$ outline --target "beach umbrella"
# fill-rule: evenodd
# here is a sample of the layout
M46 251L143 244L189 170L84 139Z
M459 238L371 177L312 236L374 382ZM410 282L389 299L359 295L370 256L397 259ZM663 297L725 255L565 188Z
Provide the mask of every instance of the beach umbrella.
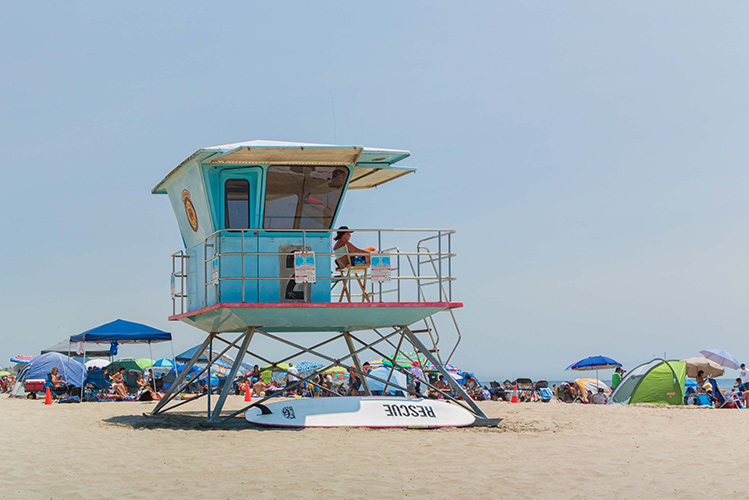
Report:
M11 358L10 357L10 361L14 363L27 364L31 363L31 361L36 357L32 355L18 355Z
M688 377L696 378L698 371L702 370L707 377L718 377L724 374L724 368L719 365L719 364L704 357L692 357L682 360L682 361L686 363L686 373Z
M109 360L98 358L100 359L92 359L85 362L85 365L87 369L92 368L96 368L96 369L105 367L109 364Z
M12 375L10 372L4 371L0 371L0 377L4 377Z
M620 363L609 357L599 355L597 356L591 356L578 361L568 366L565 370L582 371L596 371L596 375L595 379L598 380L598 370L609 369L623 366Z
M152 366L154 362L152 359L146 358L140 358L135 360L137 365L142 369L144 370Z
M295 365L298 371L301 378L304 378L310 375L315 371L318 370L324 366L323 364L314 362L303 361Z
M166 358L162 358L155 361L152 366L162 368L171 368L175 365L174 364L173 360Z
M738 361L730 354L725 351L717 349L703 349L705 350L698 351L707 359L715 362L721 366L731 368L737 370L740 368Z
M331 374L334 381L340 381L345 380L348 374L348 369L344 367L340 366L334 366L324 371L325 374Z

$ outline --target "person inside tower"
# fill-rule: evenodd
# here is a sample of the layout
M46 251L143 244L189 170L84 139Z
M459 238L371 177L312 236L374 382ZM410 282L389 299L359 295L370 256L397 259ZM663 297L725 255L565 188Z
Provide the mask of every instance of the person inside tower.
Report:
M370 265L370 258L369 254L378 250L374 247L370 247L363 249L357 247L350 242L352 231L346 226L340 226L334 239L335 243L333 248L333 252L336 262L337 267L340 269L363 264Z

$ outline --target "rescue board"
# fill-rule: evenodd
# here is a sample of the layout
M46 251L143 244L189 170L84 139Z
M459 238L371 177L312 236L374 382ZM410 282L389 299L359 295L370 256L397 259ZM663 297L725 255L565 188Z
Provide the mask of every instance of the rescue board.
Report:
M476 417L459 405L431 399L419 399L399 397L328 397L324 398L308 398L287 400L251 408L245 413L245 419L252 424L280 427L358 427L381 428L430 428L467 426L474 423Z

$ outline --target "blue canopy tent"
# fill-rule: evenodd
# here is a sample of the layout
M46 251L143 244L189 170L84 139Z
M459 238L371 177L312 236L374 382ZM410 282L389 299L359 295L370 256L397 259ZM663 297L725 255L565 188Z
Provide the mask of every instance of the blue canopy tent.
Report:
M70 337L70 343L81 342L85 344L86 342L99 343L110 343L110 355L116 355L118 344L145 343L149 345L149 358L154 359L151 350L151 344L159 342L172 341L171 333L164 331L142 324L120 319L111 322L91 329L79 334ZM173 349L172 345L172 353L174 358ZM84 349L84 358L86 353Z

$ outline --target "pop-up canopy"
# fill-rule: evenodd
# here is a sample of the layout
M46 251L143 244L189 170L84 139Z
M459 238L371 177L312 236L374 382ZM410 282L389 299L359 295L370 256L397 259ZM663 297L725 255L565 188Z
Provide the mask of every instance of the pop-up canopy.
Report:
M114 341L120 343L152 343L172 340L171 333L159 330L155 328L145 325L120 319L111 322L70 337L70 342L84 342L105 343Z

